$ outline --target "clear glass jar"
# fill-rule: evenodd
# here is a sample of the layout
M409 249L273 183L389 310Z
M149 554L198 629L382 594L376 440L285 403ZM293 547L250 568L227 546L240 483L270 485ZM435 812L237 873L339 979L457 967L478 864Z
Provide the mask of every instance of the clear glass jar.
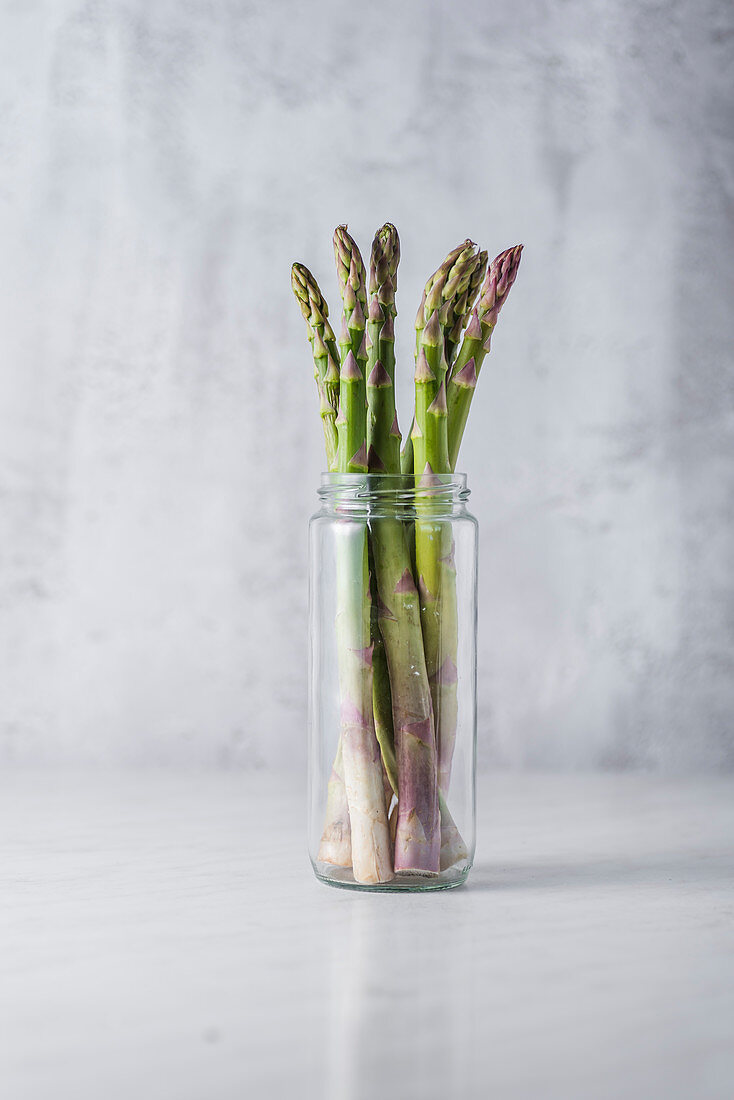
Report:
M472 864L475 842L475 760L476 720L477 523L467 510L466 475L456 474L417 479L400 475L324 474L319 492L321 507L310 522L309 803L309 852L317 878L339 887L387 891L443 889L463 884Z

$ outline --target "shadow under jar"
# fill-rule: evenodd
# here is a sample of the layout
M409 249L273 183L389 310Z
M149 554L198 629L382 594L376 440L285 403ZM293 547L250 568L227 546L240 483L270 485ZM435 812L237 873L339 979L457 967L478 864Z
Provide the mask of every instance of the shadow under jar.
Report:
M383 891L445 889L463 884L472 864L475 842L476 642L477 605L477 523L465 506L469 495L464 474L422 476L366 474L324 474L319 492L321 507L310 522L309 801L309 853L317 877L332 886Z

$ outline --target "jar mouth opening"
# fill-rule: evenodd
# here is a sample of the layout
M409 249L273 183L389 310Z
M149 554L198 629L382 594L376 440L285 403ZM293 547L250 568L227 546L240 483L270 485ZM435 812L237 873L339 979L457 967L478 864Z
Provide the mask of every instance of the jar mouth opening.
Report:
M341 473L323 472L321 478L318 494L322 501L344 500L359 501L392 501L396 503L407 503L417 500L431 500L435 502L462 503L468 499L470 491L467 487L467 475L463 473L434 474L430 472L422 475L367 473Z

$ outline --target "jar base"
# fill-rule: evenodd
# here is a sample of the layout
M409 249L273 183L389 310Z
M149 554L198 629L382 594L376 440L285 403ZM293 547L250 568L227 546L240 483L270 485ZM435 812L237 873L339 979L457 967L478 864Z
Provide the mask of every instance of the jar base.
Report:
M351 869L319 863L313 865L315 875L320 882L338 889L342 889L366 892L422 892L448 890L461 886L466 882L471 867L468 863L459 868L453 867L436 875L423 877L416 875L397 875L389 882L377 884L363 884L355 881Z

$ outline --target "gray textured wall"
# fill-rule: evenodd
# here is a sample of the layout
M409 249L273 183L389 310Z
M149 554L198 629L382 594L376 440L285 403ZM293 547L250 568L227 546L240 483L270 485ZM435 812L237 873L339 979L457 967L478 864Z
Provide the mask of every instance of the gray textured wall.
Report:
M335 298L330 231L344 219L367 248L374 228L388 217L400 227L404 258L400 287L403 426L407 428L412 320L423 280L449 247L468 234L494 252L521 239L526 246L521 275L500 322L463 451L482 531L480 698L482 760L520 765L722 767L734 762L732 454L733 9L729 3L626 0L343 4L108 0L15 1L0 10L0 760L204 762L258 766L301 765L304 756L306 524L322 459L316 404L302 322L289 293L289 263L305 259Z

